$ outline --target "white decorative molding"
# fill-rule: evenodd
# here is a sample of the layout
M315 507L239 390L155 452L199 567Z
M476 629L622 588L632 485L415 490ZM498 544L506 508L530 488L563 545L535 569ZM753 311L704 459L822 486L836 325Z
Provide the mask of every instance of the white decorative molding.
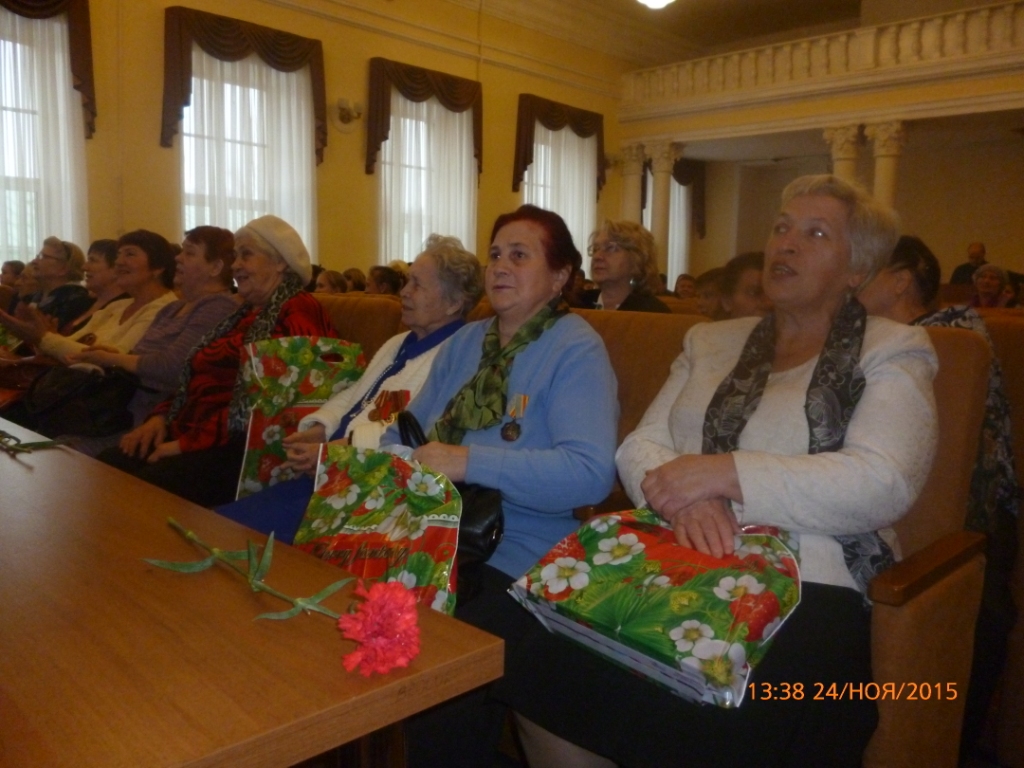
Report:
M672 141L663 141L646 142L643 147L647 158L651 160L653 173L671 173L676 160L682 155L682 146Z
M890 121L883 123L874 124L865 126L865 135L873 144L873 152L875 157L894 157L899 156L905 143L906 133L904 123L900 121Z
M824 139L830 145L832 160L856 160L858 156L860 140L860 126L856 124L838 127L829 127L824 130Z
M625 144L620 147L620 156L621 172L623 176L632 175L638 176L642 174L645 157L644 146L638 143Z
M621 123L800 100L812 97L880 91L897 87L1024 71L1024 0L1016 0L979 8L729 53L631 73L623 76ZM829 122L846 123L845 117L830 116ZM1007 102L1020 102L1011 94L1003 94ZM966 104L974 98L968 92L963 100Z

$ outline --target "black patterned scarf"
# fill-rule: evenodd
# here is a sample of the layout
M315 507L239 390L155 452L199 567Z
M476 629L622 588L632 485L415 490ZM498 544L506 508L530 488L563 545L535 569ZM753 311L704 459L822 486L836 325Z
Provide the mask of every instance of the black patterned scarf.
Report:
M859 301L852 299L844 304L833 323L812 375L805 402L805 411L810 433L808 454L836 451L842 448L847 427L866 384L859 362L866 324L866 311ZM774 316L769 314L754 329L748 338L735 367L719 386L708 407L704 419L702 453L709 454L733 452L737 449L740 434L761 400L774 360L775 325ZM846 564L858 588L864 593L873 577L895 563L893 552L877 532L833 536L842 546Z
M502 422L507 405L508 380L514 357L568 312L568 305L559 298L544 307L518 329L506 346L501 348L498 329L498 317L493 320L484 337L480 362L477 371L451 399L428 435L428 440L435 440L452 445L460 445L467 431L485 429Z
M283 305L303 290L304 284L295 272L285 271L284 277L265 305L261 307L243 337L243 345L271 338ZM195 355L212 341L228 334L252 311L253 305L246 302L199 340L189 353L179 381L179 385L167 417L168 423L173 421L186 401L192 373L192 362ZM248 427L250 405L240 365L229 408L228 430L232 433L245 433Z

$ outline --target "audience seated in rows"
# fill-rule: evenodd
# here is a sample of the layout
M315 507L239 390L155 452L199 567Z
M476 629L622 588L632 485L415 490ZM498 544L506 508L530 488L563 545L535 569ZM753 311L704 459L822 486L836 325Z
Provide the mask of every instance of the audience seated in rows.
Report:
M718 282L723 316L728 318L753 317L765 317L771 310L771 302L766 298L762 285L762 274L764 267L764 252L757 251L744 253L732 258L724 267Z
M33 261L34 273L38 286L38 291L27 300L46 316L55 319L57 328L61 328L84 313L93 301L88 292L80 283L84 274L85 257L78 245L52 236L46 238L41 249Z
M1019 488L1017 484L1008 399L1004 391L1001 365L993 350L985 412L966 519L966 528L986 535L986 562L982 601L976 627L970 685L968 689L961 746L962 759L966 760L976 746L1006 658L1008 637L1018 615L1009 587L1017 550L1017 517L1019 513ZM941 269L938 260L923 241L913 236L902 236L887 265L858 295L869 313L912 325L966 328L982 335L991 348L992 343L982 318L969 306L957 306L935 309L941 277Z
M398 295L404 283L401 273L392 268L378 265L370 268L366 281L365 292L370 294Z
M5 286L14 287L18 277L26 267L25 263L19 260L9 260L4 262L0 268L0 286Z
M131 297L119 286L116 265L118 250L117 240L102 239L93 242L89 247L84 268L85 277L84 284L89 293L93 298L93 302L84 313L59 330L62 335L71 335L82 329L95 312L104 308L113 301Z
M324 269L318 274L315 280L315 288L314 292L318 293L337 294L346 293L348 290L348 284L343 274L334 270L328 270Z
M176 395L160 404L146 422L123 437L120 446L103 451L98 458L192 501L210 507L233 500L244 452L249 408L240 369L242 345L263 339L286 336L334 336L334 332L322 305L303 289L312 275L309 254L296 230L276 216L268 215L253 220L235 233L235 259L231 269L243 304L203 337L186 363Z
M402 290L402 322L410 330L392 337L374 356L360 380L300 422L298 431L284 439L289 460L285 466L301 475L296 479L279 483L253 495L216 509L219 513L290 543L294 539L313 490L313 479L322 444L329 440L352 444L358 448L377 448L385 429L394 417L388 411L398 410L418 394L431 369L432 363L445 342L464 325L466 316L475 307L483 291L482 267L475 255L465 250L458 238L432 235L410 268L410 280Z
M684 299L695 298L697 294L696 280L691 274L683 273L678 276L675 283L674 293L677 298Z

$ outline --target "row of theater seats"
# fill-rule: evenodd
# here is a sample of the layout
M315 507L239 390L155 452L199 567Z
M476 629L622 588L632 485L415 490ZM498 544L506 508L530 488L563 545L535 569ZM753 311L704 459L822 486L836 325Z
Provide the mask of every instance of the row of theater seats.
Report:
M929 328L941 362L935 386L940 416L940 451L922 496L897 528L906 559L874 583L873 649L876 682L952 682L963 693L970 673L971 643L983 577L982 537L962 531L986 388L989 350L976 334L960 330ZM705 318L672 305L673 314L578 311L603 337L618 378L620 407L619 442L635 427L667 376L688 329ZM910 701L905 690L901 701L879 701L881 722L864 760L867 766L955 766L964 700ZM402 329L400 303L389 297L350 294L320 297L341 337L363 344L366 355L372 355L388 337ZM986 311L996 349L1003 362L1014 411L1018 454L1024 458L1024 359L1018 351L1024 347L1024 312ZM1016 725L1024 721L1024 629L1019 625L1014 636L1016 664L1007 670L1000 711L1000 755L1005 764L1024 767L1024 741ZM591 512L624 507L629 502L620 491ZM1024 567L1019 560L1016 583L1019 604L1024 605ZM486 299L470 315L475 320L493 315Z
M989 350L976 334L958 330L929 328L941 362L935 388L939 405L940 449L923 495L897 529L906 558L872 584L875 680L879 683L953 682L961 693L966 690L971 660L973 631L983 576L982 537L962 531L986 388ZM603 338L618 379L620 404L619 441L631 432L662 385L690 327L707 319L693 313L658 314L577 310ZM905 694L901 701L879 701L881 722L864 760L867 766L955 766L964 698L909 702ZM318 295L340 337L361 344L368 361L388 338L402 330L400 302L393 297L358 294ZM1024 311L985 311L997 353L1003 362L1014 416L1017 456L1024 458L1024 317ZM998 749L1001 763L1024 768L1024 735L1018 725L1024 721L1024 627L1017 625L1004 682L999 715ZM1019 606L1024 604L1024 558L1018 558L1015 587ZM485 300L470 316L478 320L493 314ZM620 492L607 506L621 508L628 502ZM1024 472L1024 461L1018 461L1018 474Z

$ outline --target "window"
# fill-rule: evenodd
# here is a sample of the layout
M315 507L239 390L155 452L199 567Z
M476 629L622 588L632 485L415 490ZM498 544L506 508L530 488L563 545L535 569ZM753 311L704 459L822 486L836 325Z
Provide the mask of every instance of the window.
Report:
M477 178L482 168L482 90L480 82L377 57L370 59L369 102L367 113L366 174L373 174L379 154L381 162L378 223L379 243L378 260L382 265L394 260L411 261L420 251L426 238L432 233L458 237L471 251L476 245Z
M252 219L272 212L295 226L315 261L316 247L316 211L314 134L311 80L308 67L289 73L273 69L254 54L238 62L221 61L192 45L192 104L184 110L182 122L182 164L183 220L186 229L208 224L236 230Z
M87 196L82 103L73 86L70 61L68 22L65 15L44 19L26 19L0 8L0 261L15 258L28 261L37 252L43 238L52 234L87 246Z
M555 102L530 94L519 94L512 190L516 193L523 184L523 201L556 212L564 219L578 249L583 255L583 270L589 272L590 259L586 253L589 236L596 227L596 208L598 195L605 181L604 164L603 121L602 115Z
M533 163L526 169L523 179L523 201L556 212L564 219L578 249L583 256L583 269L588 275L590 258L586 251L589 236L596 228L597 172L596 136L581 138L570 130L551 131L539 123L535 126L533 156Z
M419 252L430 233L457 236L467 248L474 249L476 244L477 162L474 156L473 113L469 111L451 112L435 96L418 103L405 98L396 88L391 91L390 136L381 146L379 238L379 262L384 265L393 260L412 261Z
M667 261L668 287L672 289L678 276L689 271L689 199L688 188L673 179L670 183L669 230ZM651 229L653 190L653 174L645 169L645 206L642 212L642 224L649 230Z

